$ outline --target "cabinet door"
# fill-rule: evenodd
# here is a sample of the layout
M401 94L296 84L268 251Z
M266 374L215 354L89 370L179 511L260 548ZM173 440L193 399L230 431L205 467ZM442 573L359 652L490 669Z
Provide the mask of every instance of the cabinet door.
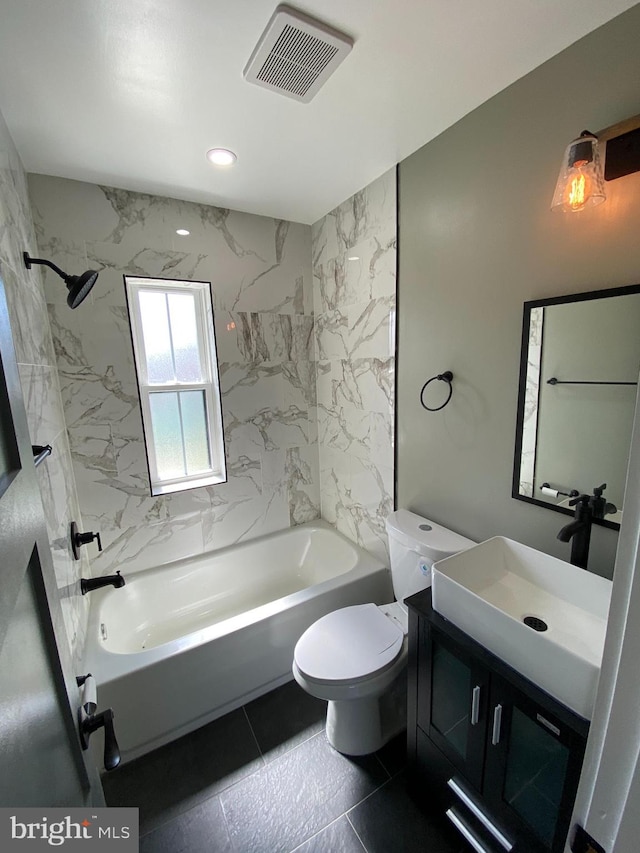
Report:
M428 677L424 679L424 687L419 700L418 724L449 759L477 789L481 789L483 767L489 675L487 671L462 647L445 635L431 628L426 639L427 669Z
M493 676L489 712L484 794L486 800L496 815L521 832L532 832L547 851L563 851L584 752L584 739L568 728L546 709L534 702L498 677Z

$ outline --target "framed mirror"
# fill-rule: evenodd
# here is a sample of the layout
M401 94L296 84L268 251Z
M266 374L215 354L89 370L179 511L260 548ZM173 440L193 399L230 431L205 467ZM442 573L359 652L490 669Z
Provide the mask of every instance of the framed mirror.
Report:
M619 530L640 367L640 285L623 287L526 302L524 309L512 497L566 514L574 514L569 502L577 494L593 494L594 489L606 484L603 494L610 506L605 517L593 522Z

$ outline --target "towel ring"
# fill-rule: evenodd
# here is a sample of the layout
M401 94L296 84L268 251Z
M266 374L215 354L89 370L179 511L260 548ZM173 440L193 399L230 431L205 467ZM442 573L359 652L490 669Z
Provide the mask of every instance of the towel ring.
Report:
M445 371L444 373L431 377L423 386L420 393L420 401L422 406L428 411L434 412L443 409L449 402L452 396L452 385L453 373L450 371ZM430 407L425 404L423 397L426 388L435 380L445 381L448 385L448 396L442 405L435 407Z

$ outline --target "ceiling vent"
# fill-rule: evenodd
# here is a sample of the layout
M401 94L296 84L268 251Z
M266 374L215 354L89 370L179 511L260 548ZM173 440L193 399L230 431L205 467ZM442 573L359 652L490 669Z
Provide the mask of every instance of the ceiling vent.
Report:
M291 98L304 102L310 101L352 48L353 40L344 34L286 5L279 5L275 11L243 72L246 80Z

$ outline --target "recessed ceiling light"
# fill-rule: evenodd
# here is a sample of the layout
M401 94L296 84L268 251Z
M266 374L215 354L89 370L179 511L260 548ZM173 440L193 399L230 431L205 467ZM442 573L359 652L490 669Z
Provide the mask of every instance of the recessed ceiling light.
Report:
M190 231L186 229L181 228L176 230L176 234L180 235L181 236L188 236L190 233Z
M350 261L357 261L361 259L359 258L361 257L353 255L355 256L349 256L348 259Z
M235 163L237 159L237 155L231 150L223 148L213 148L208 151L206 155L210 162L216 165L223 166L229 166Z

